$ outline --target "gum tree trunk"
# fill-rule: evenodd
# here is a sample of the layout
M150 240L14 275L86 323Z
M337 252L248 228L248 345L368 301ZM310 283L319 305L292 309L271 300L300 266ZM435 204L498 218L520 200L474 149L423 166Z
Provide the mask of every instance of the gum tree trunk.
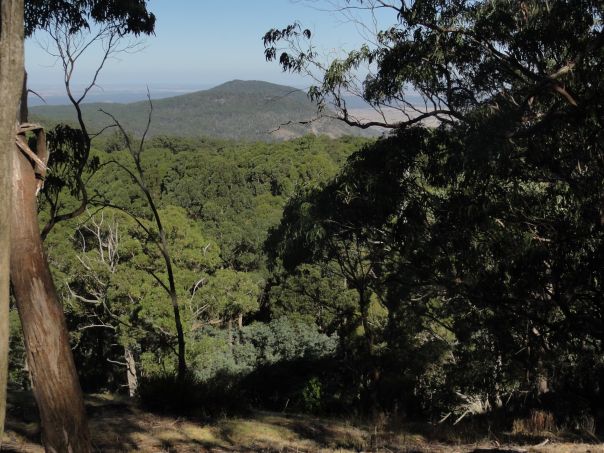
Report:
M127 371L127 380L129 395L130 397L134 397L136 394L138 386L138 381L136 369L136 363L134 355L132 351L129 347L125 347L125 360Z
M63 452L86 453L92 451L83 398L70 346L63 310L57 296L44 251L38 224L36 192L37 182L31 162L23 153L14 151L13 168L12 200L13 206L11 241L11 279L23 330L28 362L32 378L34 395L39 409L42 427L42 439L47 452Z
M6 391L9 337L9 279L10 257L10 223L11 201L10 193L11 185L12 159L15 153L15 128L23 68L23 0L1 0L0 5L0 439L3 433L6 404Z

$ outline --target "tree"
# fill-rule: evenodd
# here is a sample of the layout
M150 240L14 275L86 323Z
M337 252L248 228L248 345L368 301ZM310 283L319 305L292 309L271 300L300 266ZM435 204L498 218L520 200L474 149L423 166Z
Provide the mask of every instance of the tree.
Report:
M597 1L573 1L544 4L538 2L506 1L488 2L424 0L403 1L361 0L346 2L342 10L359 9L371 12L380 9L393 12L395 25L376 34L373 44L365 44L341 58L322 63L312 45L302 47L303 42L311 38L310 32L296 23L283 29L272 29L264 35L266 60L278 60L283 70L311 74L320 84L311 86L308 94L321 105L333 104L340 119L352 125L364 128L374 125L393 129L411 126L431 117L447 124L464 124L473 109L498 101L499 113L505 107L518 114L531 112L524 122L549 119L537 115L540 104L533 101L540 99L554 102L571 109L578 102L565 84L578 69L588 67L602 45L602 35L598 25L602 12ZM371 106L379 110L385 107L399 109L399 120L370 122L353 119L347 110L346 94L359 94ZM556 34L551 33L554 21L563 17L572 18ZM358 74L366 63L378 69L368 72L363 80ZM419 111L413 95L421 97L424 111ZM542 54L534 47L537 43L546 46L547 54ZM286 49L278 56L277 44L285 41Z
M320 330L328 334L338 333L339 337L344 340L349 337L349 330L354 327L347 324L351 321L350 313L354 312L356 304L356 292L347 288L345 279L340 276L338 271L323 264L300 264L293 272L289 272L284 269L280 271L273 269L273 277L274 281L270 287L268 304L272 319L278 319L284 317L299 317L316 323Z
M412 342L419 332L424 332L422 324L411 308L403 307L408 299L423 291L418 259L409 252L417 253L426 235L426 195L415 167L416 154L414 148L423 137L420 130L413 141L410 133L405 147L394 137L367 146L351 156L336 178L324 185L292 198L286 207L281 224L271 232L267 244L273 265L282 266L286 270L299 269L301 263L320 263L343 283L345 288L357 293L353 307L344 306L339 318L339 323L349 323L347 335L339 332L345 348L352 348L355 329L362 334L362 346L355 352L365 367L367 395L373 408L377 409L379 384L384 366L390 364L382 358L388 350L391 363L393 349L403 350L403 332L397 330L396 320L400 318L407 320L405 338Z
M95 161L89 162L91 139L101 132L89 132L83 117L81 105L90 91L96 86L98 77L107 60L116 53L132 51L138 45L130 43L123 44L123 38L127 35L154 34L155 16L147 10L147 0L134 0L127 2L112 2L105 0L72 0L55 3L44 0L28 0L25 4L25 36L30 37L40 30L48 33L53 45L45 49L62 63L64 74L64 82L66 93L76 112L78 128L59 124L49 136L52 151L51 166L61 167L62 171L50 176L44 192L45 200L51 206L50 215L42 231L43 240L56 223L77 217L85 211L88 201L88 194L82 176L95 168ZM72 80L80 59L92 45L101 43L103 54L90 81L79 94L74 91ZM63 187L68 187L79 203L64 212L60 212L60 198ZM21 122L27 122L27 103L28 89L25 77L21 101Z
M136 360L133 352L140 328L136 324L137 315L140 305L132 293L120 287L121 280L118 271L126 272L123 263L128 261L139 247L128 237L129 229L136 228L136 223L122 213L118 212L102 212L96 216L91 216L88 222L77 229L76 234L78 244L81 248L73 268L64 270L69 276L66 285L71 295L66 302L74 301L73 305L80 309L70 317L84 319L76 329L77 340L74 349L78 353L88 332L95 331L96 336L104 336L105 331L110 331L110 344L124 348L117 361L111 347L101 347L104 341L96 341L91 351L84 351L80 356L92 352L90 362L84 362L87 374L91 374L89 368L98 368L105 369L102 362L125 366L129 397L135 396L138 385L138 377ZM136 269L128 269L127 274L131 279ZM124 245L124 233L126 241Z
M423 239L416 243L415 233L404 225L423 225L412 212L396 212L406 205L394 203L381 228L403 227L404 236L395 236L387 268L376 268L384 277L413 276L406 282L391 278L384 296L392 309L416 300L415 292L438 299L436 319L457 336L457 371L449 374L449 385L487 394L492 402L501 401L502 391L527 390L536 396L549 391L576 391L592 401L602 401L602 352L601 267L603 209L602 106L594 100L601 98L604 51L603 9L597 1L423 1L375 1L346 2L343 8L392 11L395 25L377 33L374 42L327 63L320 62L312 47L299 47L311 34L297 24L265 34L266 58L279 60L284 71L313 72L319 81L308 92L321 105L333 104L340 119L357 127L384 126L397 132L392 138L406 155L415 159L406 169L420 176L429 199L419 206L425 220ZM345 101L347 92L359 93L374 109L397 108L400 113L394 121L360 121L350 115ZM369 225L376 225L361 212L354 215L365 229L362 237L375 240ZM486 374L467 373L466 364L483 362L491 357ZM365 77L358 75L363 64L372 68ZM431 262L417 262L418 252L430 257ZM284 42L291 46L280 54L277 45ZM421 121L435 118L431 131ZM401 177L405 167L394 161ZM348 193L353 201L359 195L355 190ZM564 368L564 378L553 372ZM371 172L363 178L371 182Z
M177 357L177 342L174 335L175 323L164 289L152 275L165 280L166 274L160 253L141 224L152 232L154 228L153 222L146 217L135 217L115 208L105 208L93 214L76 228L68 223L57 226L56 233L49 237L49 255L60 291L64 293L67 316L70 327L75 359L80 368L83 387L93 391L102 388L118 391L126 385L132 397L136 391L138 376L149 376L148 363L141 358L152 355L165 366L166 370L177 369L170 359L173 353ZM202 235L198 227L185 216L183 210L171 205L160 209L168 242L171 248L179 300L188 308L196 287L201 285L207 273L212 271L218 263L219 250L215 243ZM190 310L182 310L182 319L185 336L189 339L195 324Z
M96 21L92 28L73 30L72 24L64 22L63 18L53 17L45 28L52 43L44 50L62 63L65 89L68 98L76 113L78 129L60 123L49 134L52 156L51 164L56 168L44 192L45 202L48 206L49 217L42 231L42 238L45 239L56 223L80 216L86 210L89 200L88 191L84 179L87 174L94 173L98 163L90 157L92 139L106 130L109 126L94 132L90 131L83 117L82 104L91 90L96 86L98 78L106 62L116 54L134 52L140 43L134 42L122 42L127 32L122 17L108 21ZM90 80L82 91L78 94L73 86L73 79L81 59L93 45L100 45L103 50L100 60ZM69 188L70 194L77 202L67 203L62 199L65 195L64 188ZM143 28L143 33L150 33L149 29Z
M23 69L23 2L19 0L3 1L0 6L0 151L0 193L2 197L0 203L0 438L4 427L9 340L8 314L9 306L10 232L10 217L12 202L11 194L14 155L16 150L15 143L15 126L18 104L18 95L20 88Z
M205 317L214 315L227 324L229 343L232 348L233 321L237 318L239 330L243 328L243 317L258 310L259 306L258 300L260 293L260 286L248 273L225 269L219 269L196 294L196 313Z
M11 281L21 320L35 394L42 422L44 444L49 451L90 450L90 439L87 425L83 399L72 355L64 316L49 269L40 237L40 232L37 220L37 204L36 195L38 188L35 170L26 154L19 153L13 175L13 204L20 207L14 210L11 217ZM39 137L37 145L40 151L43 142Z
M178 364L177 378L179 382L183 383L187 374L185 333L181 316L181 311L175 277L173 261L167 236L158 205L152 194L145 177L145 171L142 164L142 154L144 150L145 139L151 124L153 105L149 94L148 97L150 109L146 128L137 146L131 142L130 138L124 128L114 116L102 111L113 120L114 124L122 134L134 166L133 170L116 161L107 162L116 165L128 174L135 185L143 192L146 203L151 213L156 231L151 230L140 222L138 223L147 235L149 240L154 243L161 255L168 283L166 284L152 269L148 270L153 277L168 294L172 306L177 338L178 352L177 350Z
M13 195L13 206L17 207L12 216L11 261L11 279L21 319L36 398L42 422L43 440L47 451L90 451L91 447L83 400L71 352L65 320L43 249L38 224L36 195L39 189L36 173L40 170L33 167L28 158L19 153L12 175L14 187ZM146 11L145 2L136 2L126 5L95 1L55 2L33 1L25 5L25 22L26 34L30 35L37 28L47 28L51 23L67 24L72 32L89 27L88 19L99 22L113 22L125 32L153 29L154 17ZM79 133L79 143L90 144L85 130ZM85 148L77 168L86 167L87 152ZM41 153L46 144L39 140L36 151ZM144 23L142 29L135 26L141 19ZM22 107L21 111L24 115L28 109Z

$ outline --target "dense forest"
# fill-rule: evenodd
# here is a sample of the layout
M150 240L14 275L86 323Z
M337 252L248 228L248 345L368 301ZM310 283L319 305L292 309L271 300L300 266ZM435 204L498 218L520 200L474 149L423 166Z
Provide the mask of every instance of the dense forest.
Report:
M22 101L12 218L9 390L35 394L46 451L91 451L82 393L125 395L150 412L208 420L264 411L372 421L376 439L378 426L418 423L423 431L481 429L498 442L502 433L524 436L554 432L599 444L604 427L604 51L603 6L596 0L519 1L344 1L341 9L390 10L397 22L343 57L324 62L312 43L312 32L297 23L264 34L265 59L277 62L283 71L313 77L308 94L315 114L341 123L334 136L307 134L293 125L285 135L267 135L265 121L275 121L274 129L309 120L285 118L288 111L300 114L300 92L260 122L255 97L225 91L244 87L240 81L188 96L115 107L89 106L70 94L70 107L36 109L42 126L30 124ZM68 94L73 58L73 34L86 33L89 24L111 24L108 37L154 33L155 18L144 2L73 1L52 12L43 0L31 0L25 11L26 34L48 29L57 36ZM205 105L217 92L228 117L239 108L235 121L200 127L214 112ZM348 106L350 92L361 97L378 115L363 121ZM260 97L281 96L286 88L254 82ZM194 118L175 136L176 109ZM382 136L341 135L348 128L385 132Z
M296 287L318 292L320 300L308 300L327 312L334 309L322 286L336 294L347 290L343 280L323 275L320 266L309 267L310 275L303 273L279 284L264 247L269 232L278 227L285 203L293 195L328 182L355 150L368 143L366 139L352 138L333 139L310 136L277 144L159 137L149 141L142 158L147 186L157 201L172 254L185 331L189 369L193 380L205 382L226 374L236 380L262 367L286 360L318 359L336 353L337 329L307 313ZM92 392L109 391L137 393L136 379L128 379L128 372L144 381L169 378L176 370L173 314L159 280L166 279L153 238L152 214L140 189L132 183L128 170L133 171L130 155L122 146L118 134L94 144L91 160L97 160L94 176L87 183L90 196L88 211L76 220L59 223L45 240L55 283L64 303L76 362L84 390ZM28 385L22 355L13 354L12 380ZM63 209L78 202L61 191ZM15 351L23 350L15 324ZM49 204L42 204L40 218L45 222ZM314 279L318 288L307 287L306 278ZM307 377L301 377L299 392L304 391ZM337 296L350 307L350 298ZM294 310L283 311L290 304Z

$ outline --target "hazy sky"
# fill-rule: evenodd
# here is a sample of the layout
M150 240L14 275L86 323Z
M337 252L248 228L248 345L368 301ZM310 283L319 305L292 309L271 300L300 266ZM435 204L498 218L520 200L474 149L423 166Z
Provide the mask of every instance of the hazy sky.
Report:
M313 40L324 52L355 47L363 40L359 27L334 10L334 1L326 0L151 0L148 7L157 15L156 35L145 39L144 50L108 61L99 80L99 84L106 87L125 86L142 89L146 86L173 88L205 88L233 79L257 79L297 86L308 85L307 81L290 74L283 74L276 63L268 63L264 60L262 37L267 30L273 27L283 27L296 20L313 32ZM29 75L30 87L42 89L61 88L62 73L58 63L41 48L48 39L41 33L26 42L26 64ZM100 51L93 49L78 67L77 81L85 81L99 59Z

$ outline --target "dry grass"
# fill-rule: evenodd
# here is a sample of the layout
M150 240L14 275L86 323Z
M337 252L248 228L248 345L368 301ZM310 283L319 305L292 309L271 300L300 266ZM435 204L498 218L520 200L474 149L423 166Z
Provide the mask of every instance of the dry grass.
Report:
M545 435L555 433L558 431L553 414L543 411L537 410L533 410L528 418L524 419L517 419L513 421L512 430L513 434L530 435Z
M149 413L127 400L112 397L95 395L88 398L87 403L90 416L92 436L96 450L100 452L216 452L352 452L368 451L381 452L457 452L461 453L486 451L548 453L577 452L604 453L604 446L592 444L564 444L548 441L546 445L520 447L512 445L499 445L494 439L471 444L458 443L452 437L447 443L414 429L409 425L390 426L384 421L374 424L281 413L257 412L247 417L224 418L211 421L179 418ZM2 451L42 453L43 449L39 444L39 427L35 419L31 398L12 395L9 404L9 416ZM530 420L531 426L542 430L550 427L547 415L535 413Z

